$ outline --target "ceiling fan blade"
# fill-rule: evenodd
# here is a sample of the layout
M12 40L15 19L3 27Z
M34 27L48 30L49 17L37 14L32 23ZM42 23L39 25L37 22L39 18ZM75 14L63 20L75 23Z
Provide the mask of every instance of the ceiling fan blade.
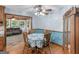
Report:
M46 15L48 15L48 13L43 13Z
M48 15L48 12L42 12L43 14Z
M50 11L49 12L53 10L51 9L46 9L46 11Z
M42 7L42 5L37 5L37 7Z
M35 4L34 9L37 8L41 8L43 6L41 5L36 5Z

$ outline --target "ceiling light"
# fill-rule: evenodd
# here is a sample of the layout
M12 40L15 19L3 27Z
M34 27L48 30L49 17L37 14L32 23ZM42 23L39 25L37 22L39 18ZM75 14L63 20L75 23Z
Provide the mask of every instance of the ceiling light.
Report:
M45 8L44 10L43 8L42 12L46 12Z
M37 15L37 13L34 14Z
M33 8L37 11L33 14L40 16L38 15L43 16L50 14L52 11L52 9L43 8L45 7L41 5L37 5Z
M40 8L36 8L37 12L39 9Z
M45 16L49 14L47 13L41 12L38 12L34 13L35 15L40 16Z
M38 12L36 12L35 15L39 16L41 14Z
M40 15L44 16L46 15L42 12L40 12Z
M13 20L15 20L14 16L12 19Z

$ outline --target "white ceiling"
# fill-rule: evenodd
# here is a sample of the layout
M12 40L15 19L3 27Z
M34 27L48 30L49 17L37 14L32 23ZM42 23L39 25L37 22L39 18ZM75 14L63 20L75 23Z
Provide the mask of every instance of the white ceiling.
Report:
M5 12L7 13L16 14L25 15L30 14L34 14L34 12L36 12L33 7L36 5L5 5L6 9L5 7ZM69 8L67 7L71 7L72 6L64 5L43 5L43 7L45 7L47 9L53 9L53 12L50 13L55 14L62 11L63 10Z

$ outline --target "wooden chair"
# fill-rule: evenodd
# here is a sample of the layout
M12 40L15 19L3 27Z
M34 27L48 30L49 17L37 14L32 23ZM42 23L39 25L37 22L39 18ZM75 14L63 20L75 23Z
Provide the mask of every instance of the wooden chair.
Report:
M28 43L28 37L26 36L28 36L27 32L24 32L23 34L24 42L24 46L23 53L31 54L32 53L32 49ZM26 50L28 51L25 51Z
M26 54L27 52L27 54L31 54L35 52L35 51L38 52L36 50L38 49L34 48L33 48L29 45L28 40L28 35L25 31L25 33L23 33L24 43L25 44L24 47L23 53L25 53L24 49L25 50L27 50Z
M51 33L47 30L45 30L44 33L44 37L46 41L45 46L49 46L50 44L50 37Z
M51 34L50 31L46 30L45 31L44 35L45 41L44 47L48 47L50 51L51 54L50 42L50 38Z
M27 45L26 42L27 44L28 39L27 38L27 34L28 36L27 32L23 32L23 34L24 44Z

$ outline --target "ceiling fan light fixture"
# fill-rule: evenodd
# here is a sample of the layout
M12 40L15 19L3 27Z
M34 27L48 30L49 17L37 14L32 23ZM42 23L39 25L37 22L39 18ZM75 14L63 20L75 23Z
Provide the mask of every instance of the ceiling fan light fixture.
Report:
M40 12L40 15L44 16L46 15L42 12Z
M37 5L36 7L35 5L35 11L36 9L35 15L36 15L40 16L38 15L43 16L49 15L52 11L52 9L48 9L41 5Z
M39 8L35 8L37 12L39 9Z
M45 13L41 12L36 12L35 15L40 16L45 16Z
M35 15L39 16L40 14L41 13L38 12L34 13Z
M37 15L37 13L33 13L36 15Z
M46 12L45 8L44 10L43 8L42 12Z

